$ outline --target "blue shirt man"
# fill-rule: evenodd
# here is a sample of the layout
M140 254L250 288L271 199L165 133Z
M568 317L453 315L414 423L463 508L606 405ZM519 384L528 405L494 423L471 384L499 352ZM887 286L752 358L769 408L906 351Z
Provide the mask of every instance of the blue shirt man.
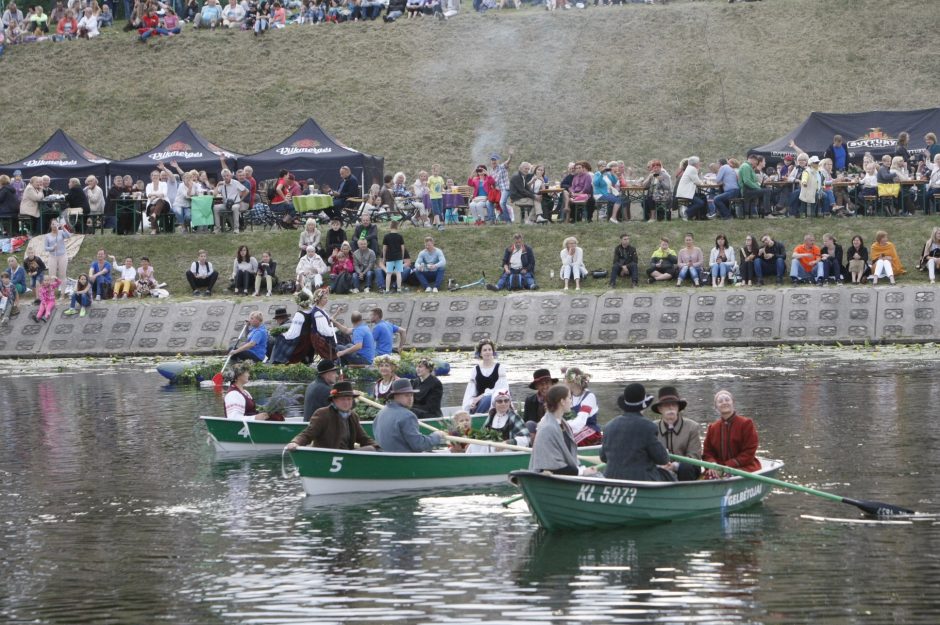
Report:
M371 311L373 327L372 330L375 346L375 355L383 355L392 354L394 347L394 334L398 333L402 336L400 340L403 345L405 338L405 330L383 319L383 312L380 308L376 308Z
M733 167L729 164L725 162L719 169L716 176L716 183L724 185L721 193L714 197L714 203L715 209L720 218L725 219L732 218L729 201L740 196L740 192L737 173Z
M350 344L337 345L337 355L344 364L361 365L372 365L375 355L375 342L371 330L363 321L361 313L354 311L351 315L351 320L354 326L352 329L345 327L339 322L334 320L335 326L345 333L350 335L351 340Z
M231 360L236 361L243 360L247 361L262 362L266 356L268 338L268 332L263 323L263 317L261 311L254 311L249 315L248 322L248 334L246 342L231 351Z

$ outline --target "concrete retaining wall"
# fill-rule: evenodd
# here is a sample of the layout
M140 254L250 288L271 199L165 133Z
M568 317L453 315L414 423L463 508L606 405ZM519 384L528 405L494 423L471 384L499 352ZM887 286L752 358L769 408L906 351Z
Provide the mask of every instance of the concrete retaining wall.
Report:
M386 319L408 329L408 345L421 349L469 348L482 338L493 338L503 348L698 346L741 344L891 342L926 342L940 340L940 300L934 287L912 286L853 288L847 287L763 289L758 288L625 290L595 294L544 292L505 295L446 296L337 297L330 302L331 309L347 326L352 309L365 313L377 306L382 308ZM260 309L269 320L278 306L297 309L289 298L280 299L200 300L172 303L156 300L95 303L85 318L64 316L65 306L58 306L50 323L35 323L27 315L35 309L29 302L21 305L22 313L0 329L0 357L40 357L138 354L189 355L217 353L237 337L250 311Z

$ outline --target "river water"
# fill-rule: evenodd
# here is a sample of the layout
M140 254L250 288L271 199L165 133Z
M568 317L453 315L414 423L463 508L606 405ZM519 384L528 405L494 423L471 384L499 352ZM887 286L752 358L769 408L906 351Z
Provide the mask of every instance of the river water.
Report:
M0 622L7 623L648 623L940 623L940 525L928 520L905 526L811 521L800 515L859 519L856 508L781 489L743 514L641 530L549 535L538 530L522 502L505 509L499 502L515 493L511 486L322 502L304 496L298 480L281 478L280 457L216 457L196 414L221 414L221 399L211 391L168 388L146 361L0 363ZM651 388L674 380L689 402L688 417L711 421L711 396L722 386L735 392L740 412L757 420L762 454L787 461L782 478L849 496L885 501L927 512L940 512L940 454L938 349L932 346L869 349L758 349L573 352L525 352L502 355L518 399L536 366L582 365L597 375L592 386L601 398L603 422L615 415L615 397L627 381L642 380ZM446 385L448 403L458 402L470 362L457 361Z

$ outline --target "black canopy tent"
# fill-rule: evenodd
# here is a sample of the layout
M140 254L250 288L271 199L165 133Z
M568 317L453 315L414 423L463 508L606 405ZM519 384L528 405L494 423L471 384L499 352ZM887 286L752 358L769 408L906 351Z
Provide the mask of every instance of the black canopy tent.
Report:
M24 179L28 180L32 176L48 175L52 180L52 187L58 190L64 190L67 186L68 178L78 177L84 187L84 178L91 174L99 178L99 184L105 185L109 160L96 155L59 129L37 150L21 160L0 166L0 172L12 177L14 171L20 170Z
M111 162L109 170L112 175L130 175L136 179L148 180L149 175L161 161L168 166L170 162L175 160L183 170L194 169L217 173L221 170L220 157L224 157L227 167L234 171L239 155L218 147L204 138L184 121L165 139L154 148L140 155L124 160Z
M261 180L276 178L280 170L285 169L294 174L297 179L312 178L318 183L329 183L335 190L340 182L339 168L347 165L359 180L365 194L372 183L381 184L384 170L384 158L363 153L345 146L323 130L313 118L308 118L295 132L274 147L238 159L240 166L252 166L254 179Z
M852 163L860 164L866 151L871 153L876 159L885 154L893 154L897 147L897 136L903 130L910 134L908 149L913 155L925 152L924 137L928 132L940 132L940 107L910 111L875 111L859 113L826 113L814 112L801 124L789 133L763 146L753 148L747 153L764 156L772 165L788 154L795 155L795 151L790 145L791 140L810 155L821 156L831 144L834 135L839 134L843 137Z

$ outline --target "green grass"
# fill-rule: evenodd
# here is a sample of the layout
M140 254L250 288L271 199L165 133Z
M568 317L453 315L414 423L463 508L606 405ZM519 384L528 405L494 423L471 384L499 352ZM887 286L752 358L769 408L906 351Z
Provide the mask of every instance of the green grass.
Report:
M424 235L431 233L448 259L446 276L464 284L479 278L481 270L485 271L489 282L495 282L499 275L503 249L510 243L512 232L521 231L536 254L536 278L542 289L561 289L561 281L557 279L560 264L559 253L565 236L575 235L583 249L588 269L610 269L613 248L622 232L630 233L642 263L646 262L662 236L667 236L678 251L685 233L691 232L707 257L717 233L724 233L735 248L739 248L747 234L758 236L766 231L792 251L807 232L812 232L820 243L824 233L831 233L846 248L854 235L859 233L869 247L877 230L884 229L897 247L908 273L900 278L901 283L927 282L926 274L915 270L919 255L936 221L932 216L907 218L822 218L818 219L734 220L723 222L688 222L678 221L653 223L548 225L544 226L452 226L441 232L407 226L401 232L414 259L422 247ZM291 278L299 255L297 231L255 231L237 235L192 234L119 236L110 234L87 236L79 255L70 265L70 277L86 270L100 246L120 260L126 255L148 255L154 265L157 278L166 282L173 297L190 297L190 292L184 276L198 249L206 249L210 259L220 271L219 287L227 283L236 250L240 244L247 244L252 254L260 258L261 252L270 251L277 262L281 279ZM581 288L597 292L605 290L608 281L587 278ZM481 289L468 289L465 294L480 293ZM381 224L380 238L388 226ZM552 269L557 277L554 281L549 278Z
M940 3L911 0L789 0L728 4L725 0L677 1L655 6L637 5L549 13L533 8L473 14L466 2L460 16L442 23L431 19L332 25L295 26L257 38L246 32L185 30L181 36L135 43L133 34L110 28L98 40L11 46L2 58L5 84L0 103L9 119L0 142L0 163L27 155L60 126L97 153L123 159L153 147L182 119L225 148L247 154L271 146L311 115L347 145L386 157L386 170L413 173L438 161L458 181L493 150L516 147L516 158L545 163L553 179L568 160L621 159L638 166L657 156L673 171L679 159L695 153L707 161L743 153L791 130L812 111L855 111L930 107L936 103L937 58L931 46L940 17Z

